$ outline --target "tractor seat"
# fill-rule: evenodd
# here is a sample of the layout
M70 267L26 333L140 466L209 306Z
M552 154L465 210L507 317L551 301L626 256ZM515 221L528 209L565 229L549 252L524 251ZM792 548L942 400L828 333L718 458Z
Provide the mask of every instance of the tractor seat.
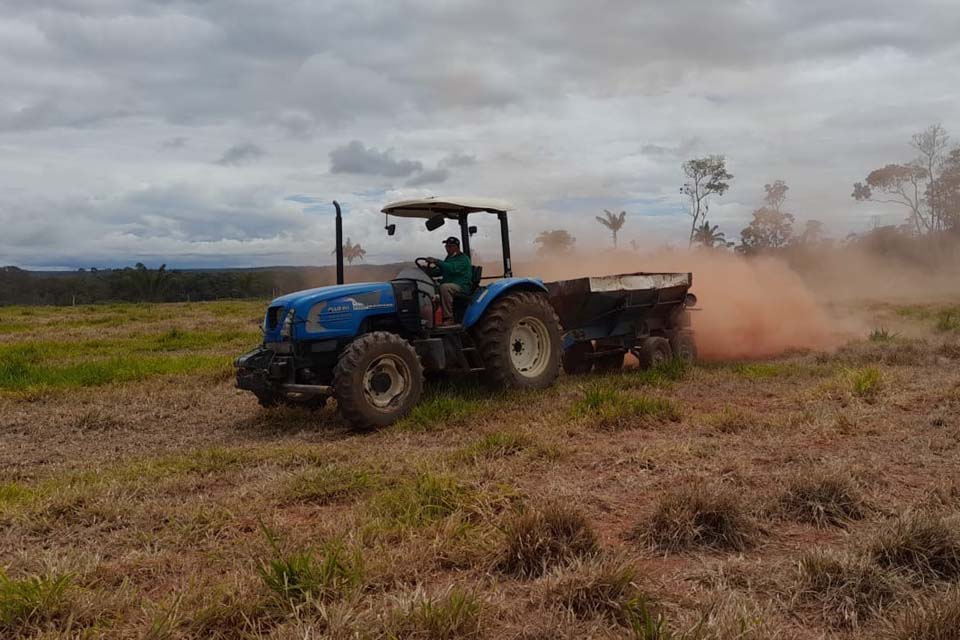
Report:
M480 285L482 273L482 266L472 266L472 275L471 288L469 292L463 292L454 294L453 299L453 304L454 318L458 323L461 322L472 297Z
M454 297L470 298L476 291L479 287L481 282L482 272L483 266L472 266L472 270L471 289L467 292L463 292L455 294Z

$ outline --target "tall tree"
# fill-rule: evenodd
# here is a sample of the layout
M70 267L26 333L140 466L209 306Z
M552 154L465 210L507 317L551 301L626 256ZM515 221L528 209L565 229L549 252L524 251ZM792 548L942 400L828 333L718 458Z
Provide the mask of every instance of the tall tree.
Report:
M947 183L943 178L949 169L951 155L947 155L949 136L941 124L935 124L912 137L911 146L918 154L914 159L904 164L888 164L869 173L864 182L855 182L852 197L857 200L901 205L908 210L908 222L918 234L940 231L951 227Z
M960 231L960 147L955 147L950 153L945 160L942 172L937 180L936 191L942 210L942 215L945 229L956 231Z
M693 239L694 243L698 244L706 248L727 248L731 247L735 244L726 240L725 233L720 231L718 225L711 226L705 219L704 223L696 228Z
M534 243L539 245L537 253L541 255L546 255L569 252L572 248L575 242L575 238L566 229L557 229L540 232L534 240Z
M782 180L778 180L773 183L764 185L765 194L763 206L753 212L753 217L748 226L741 231L741 244L737 247L737 251L749 255L782 248L789 244L793 236L792 227L795 217L790 213L783 211L783 207L789 187Z
M810 246L823 244L827 240L822 222L815 219L811 219L806 221L803 232L795 238L796 244Z
M693 245L695 231L701 221L705 221L709 208L709 199L713 196L722 196L729 187L729 181L735 177L726 170L724 155L711 155L703 158L688 160L682 164L683 171L687 178L680 190L689 197L689 212L692 219L688 244Z
M156 301L161 299L167 292L171 284L171 274L167 272L165 263L155 270L151 270L142 263L138 262L133 269L124 269L127 281L132 288L135 296L140 301Z
M623 227L625 222L626 212L622 211L618 214L614 214L608 210L604 209L605 217L595 216L596 220L605 226L612 232L612 236L614 248L617 248L617 238L619 230Z

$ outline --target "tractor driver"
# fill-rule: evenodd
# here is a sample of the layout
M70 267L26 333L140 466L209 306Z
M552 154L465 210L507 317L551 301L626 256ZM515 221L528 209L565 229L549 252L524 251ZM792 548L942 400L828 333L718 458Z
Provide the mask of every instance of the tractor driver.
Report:
M442 307L444 325L454 324L453 313L453 298L455 294L470 294L473 284L472 264L469 256L461 252L459 239L451 235L443 242L447 255L443 262L433 257L427 260L435 266L435 272L443 280L439 287Z

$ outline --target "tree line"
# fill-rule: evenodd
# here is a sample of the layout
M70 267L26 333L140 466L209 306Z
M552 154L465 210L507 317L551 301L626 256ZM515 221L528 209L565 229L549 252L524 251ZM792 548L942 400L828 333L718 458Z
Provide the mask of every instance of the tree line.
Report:
M863 234L850 234L842 243L889 247L893 241L927 247L932 243L920 239L943 239L947 242L960 241L960 144L950 147L948 134L942 125L936 124L913 136L910 144L916 155L912 160L886 165L870 172L863 182L856 182L851 195L856 201L898 205L905 210L905 219L902 225L878 226ZM740 232L739 243L728 238L718 225L711 225L708 219L711 202L725 194L734 177L727 169L724 155L711 155L688 160L681 165L685 180L680 190L687 198L691 223L687 244L714 249L731 249L746 256L776 252L795 247L822 247L833 242L826 236L823 221L807 219L801 228L795 228L796 216L786 209L788 186L784 180L776 180L764 185L764 193L748 224ZM569 252L575 246L576 238L563 228L540 232L534 240L541 255ZM614 249L617 245L618 232L625 226L627 214L624 210L616 215L606 210L595 220L611 231Z
M84 269L66 272L34 272L11 266L0 267L0 305L64 305L106 302L164 302L203 301L230 298L268 298L287 292L331 284L335 281L334 267L287 267L233 270L172 270L163 265L153 269L138 263L132 267L116 269ZM393 277L397 271L397 265L361 265L350 268L349 279L381 280Z

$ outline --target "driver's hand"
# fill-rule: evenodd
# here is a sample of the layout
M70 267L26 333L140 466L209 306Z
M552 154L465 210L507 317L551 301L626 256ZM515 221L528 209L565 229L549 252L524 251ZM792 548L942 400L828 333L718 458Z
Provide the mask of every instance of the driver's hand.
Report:
M437 258L431 257L427 257L426 259L429 265L430 264L436 264L439 262Z

